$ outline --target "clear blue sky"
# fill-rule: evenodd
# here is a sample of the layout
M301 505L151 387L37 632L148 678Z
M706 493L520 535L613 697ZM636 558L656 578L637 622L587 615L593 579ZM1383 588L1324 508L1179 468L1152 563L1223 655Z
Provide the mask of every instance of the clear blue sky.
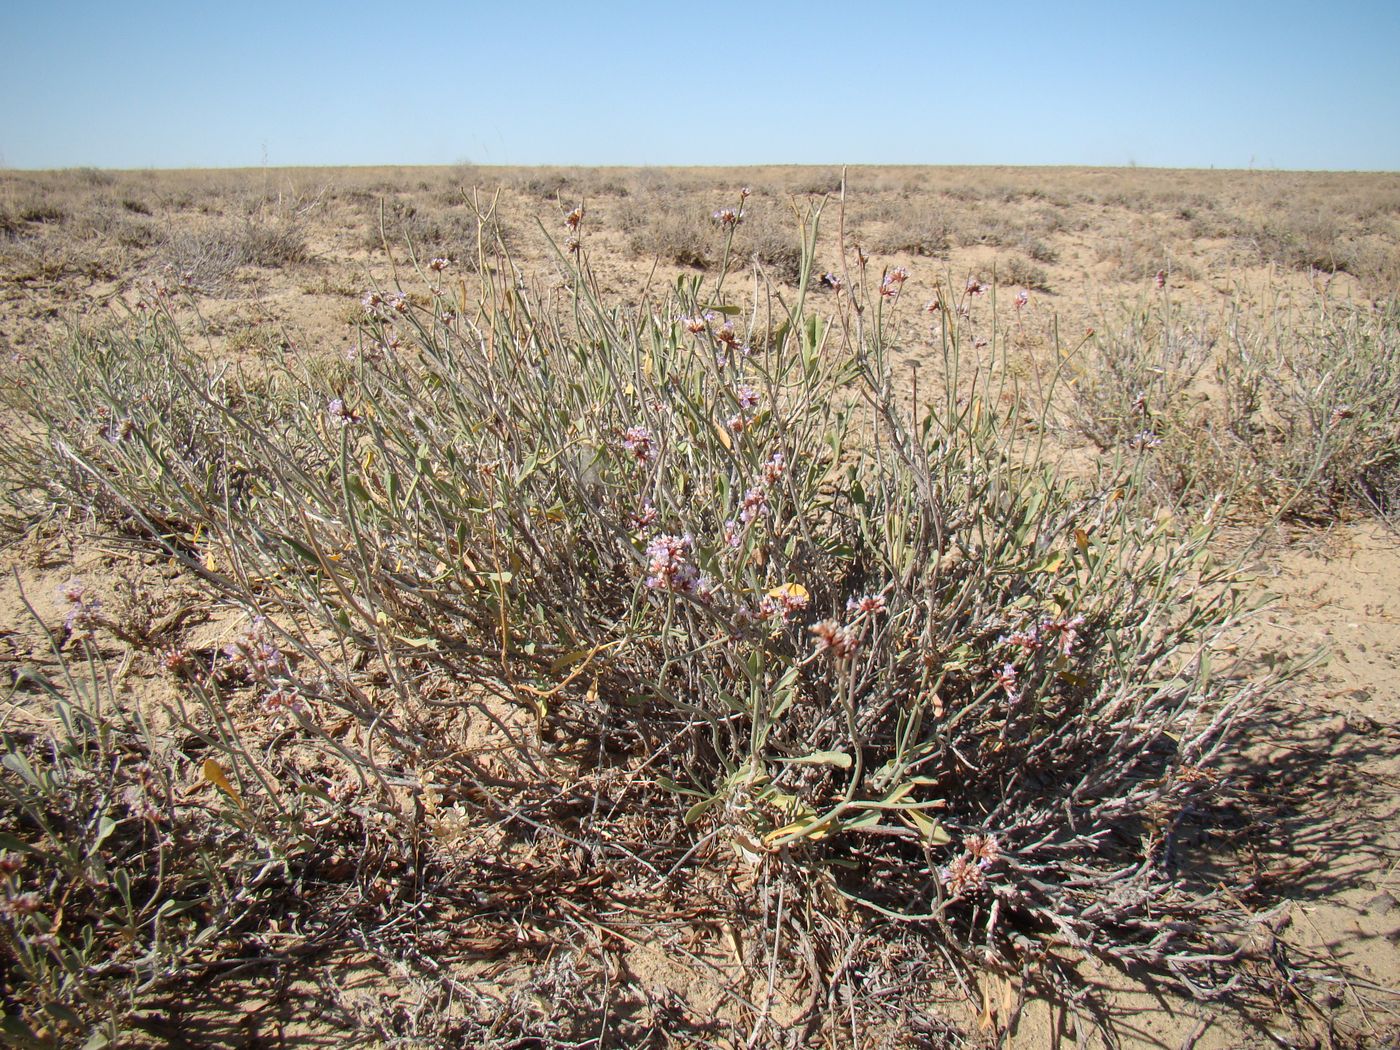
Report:
M0 0L0 163L17 168L403 164L730 164L775 163L1063 164L1400 170L1400 0L1067 3L849 2L669 4L503 0L495 3L227 2Z

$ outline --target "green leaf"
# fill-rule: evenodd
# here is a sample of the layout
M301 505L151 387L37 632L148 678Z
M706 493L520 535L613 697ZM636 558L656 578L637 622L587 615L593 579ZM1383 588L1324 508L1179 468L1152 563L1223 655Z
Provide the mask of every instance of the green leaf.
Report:
M848 769L852 767L853 761L850 755L844 752L836 751L818 751L804 756L793 758L778 758L777 761L799 765L814 765L831 766L842 769Z
M685 824L689 825L695 823L718 803L720 796L715 795L696 803L686 813L684 819Z
M946 845L952 841L952 837L939 822L928 817L918 811L906 811L902 814L912 822L930 845Z
M33 855L41 855L41 851L37 849L32 845L8 833L0 833L0 849L13 852L27 853Z
M93 854L97 851L118 825L118 822L109 816L104 815L99 819L97 833L92 848Z

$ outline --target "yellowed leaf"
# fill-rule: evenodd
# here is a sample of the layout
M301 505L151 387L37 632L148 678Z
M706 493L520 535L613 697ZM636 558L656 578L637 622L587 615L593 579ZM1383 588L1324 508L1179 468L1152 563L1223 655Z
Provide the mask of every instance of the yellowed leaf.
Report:
M218 788L228 796L242 809L247 809L238 790L230 781L224 769L219 762L213 759L206 759L202 767L202 771L204 779Z

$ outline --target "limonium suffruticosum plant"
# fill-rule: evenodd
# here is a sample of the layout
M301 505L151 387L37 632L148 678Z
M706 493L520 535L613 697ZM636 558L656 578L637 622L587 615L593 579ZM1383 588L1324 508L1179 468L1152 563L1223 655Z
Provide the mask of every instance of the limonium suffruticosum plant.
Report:
M813 309L819 206L805 216L801 281L789 301L761 287L731 295L732 273L679 278L663 297L610 305L592 281L582 210L558 259L565 289L533 296L503 251L483 272L479 304L432 269L419 289L371 291L354 359L269 373L251 391L183 351L169 324L75 344L78 363L34 375L29 411L48 428L42 451L61 498L105 499L304 652L298 686L362 719L399 761L433 743L413 726L427 681L443 674L528 710L543 737L636 748L656 786L684 797L692 827L885 917L925 924L952 945L1010 955L1039 936L1209 986L1220 958L1209 923L1247 921L1240 907L1173 878L1174 827L1218 781L1213 770L1239 718L1270 681L1216 677L1211 645L1247 612L1247 581L1211 556L1212 515L1187 523L1153 511L1142 493L1150 448L1108 461L1090 483L1062 477L1040 443L1016 429L1027 409L996 360L1000 345L966 346L957 304L971 293L945 288L932 318L939 376L932 401L910 408L891 382L889 318L904 308L905 270L872 274L857 251L852 272L824 277L826 310ZM119 435L73 429L99 409L131 424ZM558 763L537 740L515 733L522 762ZM95 360L121 383L63 385ZM505 726L499 702L477 698L479 712ZM715 223L727 244L742 213ZM646 843L606 847L644 858Z

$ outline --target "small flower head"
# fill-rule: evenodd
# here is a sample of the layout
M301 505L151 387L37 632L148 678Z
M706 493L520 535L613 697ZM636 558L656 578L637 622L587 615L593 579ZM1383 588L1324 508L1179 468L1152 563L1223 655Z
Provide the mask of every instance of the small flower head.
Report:
M879 291L882 296L892 297L898 294L909 275L909 271L901 266L887 272L882 280Z
M737 520L729 519L724 522L723 529L723 538L726 546L732 549L736 549L741 545L742 535L742 528Z
M86 586L76 578L69 581L59 589L59 596L70 604L64 623L65 629L69 634L85 634L88 638L92 638L101 621L102 600L88 594Z
M1067 659L1071 656L1078 639L1078 634L1085 621L1083 615L1076 615L1072 617L1048 620L1042 623L1041 630L1046 637L1055 641L1061 655Z
M979 296L984 294L986 290L986 286L981 281L974 277L970 277L967 282L965 288L966 294L970 296Z
M786 470L785 456L780 450L773 453L763 467L763 475L765 484L773 486L783 477Z
M641 532L655 523L658 518L658 511L648 499L639 508L629 512L629 521L634 531Z
M713 584L690 560L693 549L693 540L691 536L662 534L654 538L645 549L650 574L644 584L650 590L663 590L686 594L701 599L709 598L714 592Z
M1042 645L1042 641L1039 626L1032 625L1024 630L1014 632L999 639L1000 642L1018 647L1028 653L1038 652Z
M818 653L829 652L838 659L846 659L853 655L858 645L858 640L854 631L848 626L843 625L833 619L826 619L811 625L808 630L816 639Z
M980 891L986 885L986 877L982 868L965 854L956 858L939 872L949 897L956 898Z
M701 334L708 330L713 316L708 310L699 315L691 316L684 316L679 319L683 327L692 334Z
M384 304L384 300L381 294L375 290L371 290L364 293L361 299L361 303L366 312L373 314L378 313Z
M162 667L173 674L182 674L190 667L191 657L187 650L177 647L168 647L160 650L159 659Z
M1128 443L1131 448L1142 450L1149 450L1161 447L1162 439L1152 430L1144 429L1132 437Z
M988 834L969 835L964 841L964 846L969 856L984 870L994 864L1001 856L1000 846L995 836Z
M760 396L757 390L749 384L743 383L738 386L735 392L735 396L741 409L747 412L754 410L759 406Z
M768 510L767 494L763 487L753 486L744 495L739 515L740 521L747 525Z
M743 416L737 414L730 417L726 422L727 429L732 433L737 434L742 433L746 426L746 422Z
M996 672L995 677L996 684L1000 686L1006 693L1009 701L1014 703L1020 699L1020 692L1018 686L1018 670L1012 663L1006 663L1000 671Z
M622 443L623 448L633 456L640 463L650 462L656 458L656 451L653 445L653 438L649 429L642 425L633 425L626 430Z
M1017 310L1019 310L1027 305L1029 301L1029 292L1025 289L1021 289L1014 298L1014 303Z
M577 231L585 215L584 208L580 205L568 213L565 217L564 221L566 226L573 231Z
M820 276L819 281L821 285L834 291L838 291L843 287L844 283L842 279L838 274L831 272L825 272Z
M242 633L225 646L224 654L232 667L243 670L255 681L266 682L287 670L287 659L270 637L266 619L257 615Z
M443 273L451 264L451 260L447 257L433 257L428 264L429 269L435 273Z
M886 601L884 595L876 593L849 597L846 604L847 611L861 616L871 616L882 614L886 611Z
M726 319L723 323L714 333L717 340L731 349L737 349L741 340L732 320Z
M741 216L739 212L734 209L728 208L724 208L718 210L713 213L712 217L715 222L722 226L731 227L737 226L741 220Z
M332 398L327 405L327 415L332 421L340 426L348 426L359 421L360 417L346 406L342 398Z
M301 696L291 689L276 689L265 696L263 702L263 710L275 720L286 717L293 718L305 713L306 709L305 703Z
M1154 278L1154 284L1157 289L1165 289L1167 282L1167 274L1165 270L1158 270Z
M785 621L794 615L803 611L808 607L810 600L809 591L798 583L789 582L773 588L763 600L760 607L768 615L778 615Z

